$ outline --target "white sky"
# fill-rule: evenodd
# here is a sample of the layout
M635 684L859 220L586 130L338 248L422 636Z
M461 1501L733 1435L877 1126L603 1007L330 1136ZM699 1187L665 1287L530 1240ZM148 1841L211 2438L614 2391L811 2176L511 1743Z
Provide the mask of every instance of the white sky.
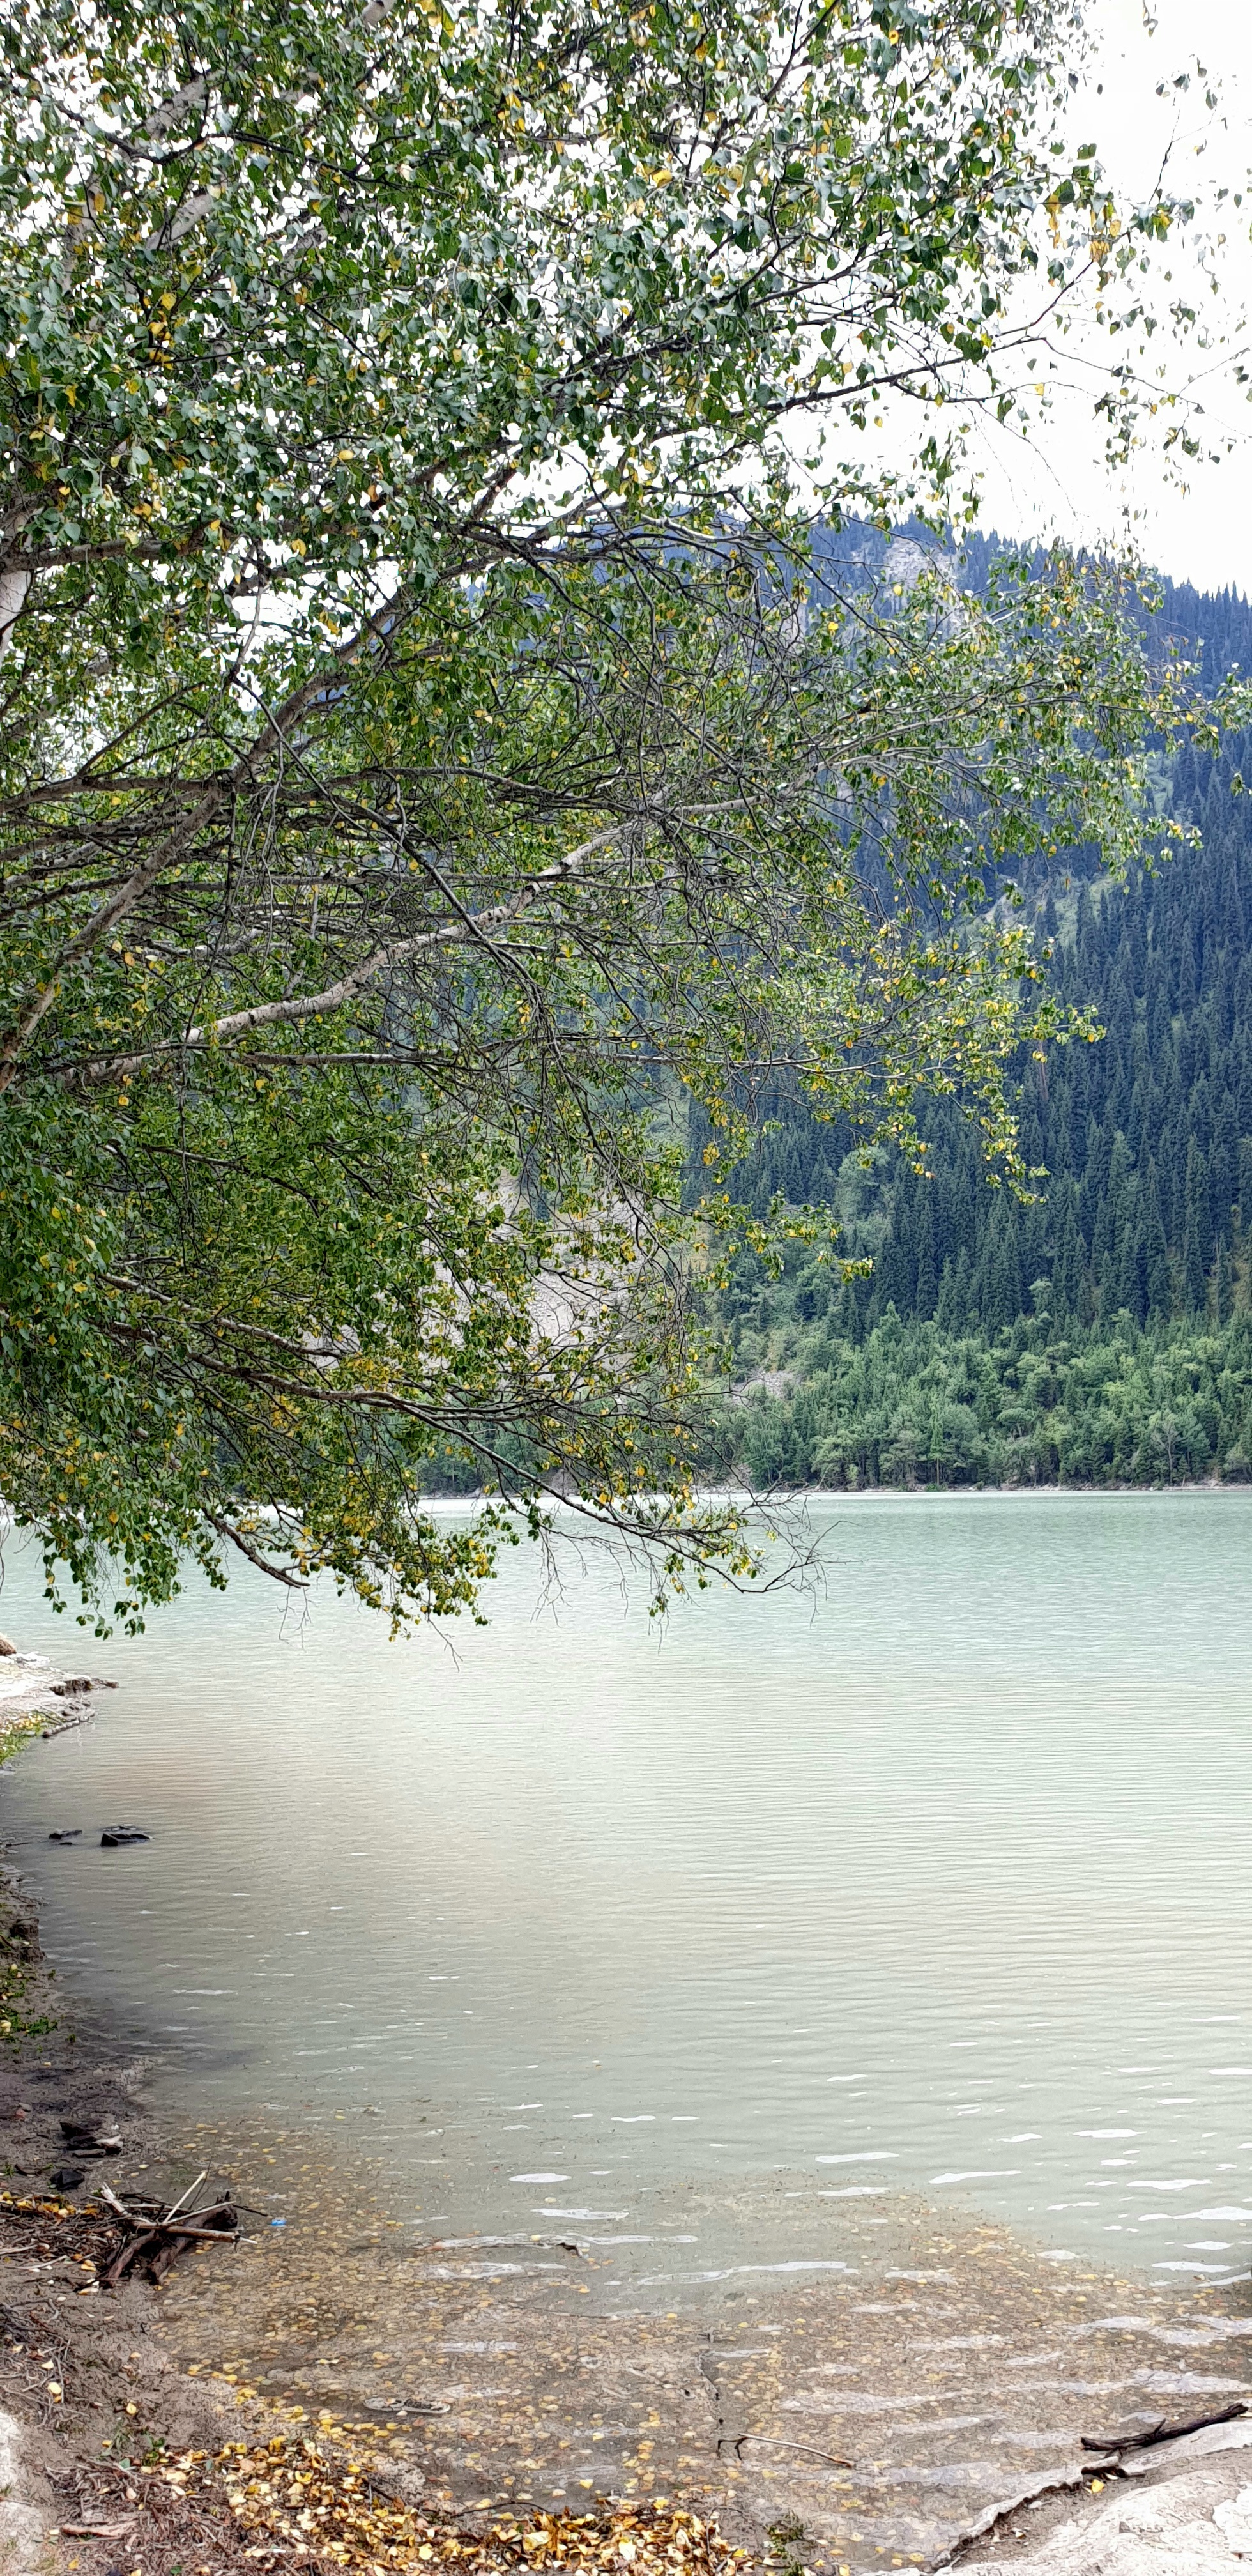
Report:
M1218 464L1184 464L1188 489L1172 488L1157 451L1140 453L1126 475L1113 480L1098 457L1087 407L1062 399L1044 435L1029 449L1001 437L979 450L983 495L980 523L1008 535L1055 535L1090 542L1128 534L1161 571L1212 590L1230 583L1252 595L1252 405L1235 380L1234 356L1252 349L1252 7L1249 0L1153 0L1156 32L1149 32L1140 0L1092 0L1091 24L1100 46L1100 66L1075 103L1075 141L1094 141L1113 183L1136 198L1147 198L1168 150L1173 190L1180 195L1209 195L1221 186L1244 193L1241 211L1228 204L1211 222L1228 234L1221 265L1226 285L1220 304L1204 289L1203 306L1226 345L1203 351L1156 340L1155 355L1175 384L1192 383L1203 402L1208 429L1234 436L1235 446ZM1176 286L1200 286L1196 261L1186 250L1166 260ZM1190 70L1191 90L1158 99L1157 84ZM1208 111L1196 61L1205 66L1219 92L1218 110Z

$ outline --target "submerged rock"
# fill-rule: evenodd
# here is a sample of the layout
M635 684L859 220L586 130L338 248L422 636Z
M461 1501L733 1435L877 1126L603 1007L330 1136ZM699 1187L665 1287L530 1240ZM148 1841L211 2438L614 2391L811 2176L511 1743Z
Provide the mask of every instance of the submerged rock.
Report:
M49 1842L64 1844L72 1843L76 1839L81 1838L82 1828L52 1830L48 1835Z
M101 1837L101 1848L111 1848L136 1843L144 1843L150 1841L150 1837L144 1830L128 1825L116 1825L104 1830Z

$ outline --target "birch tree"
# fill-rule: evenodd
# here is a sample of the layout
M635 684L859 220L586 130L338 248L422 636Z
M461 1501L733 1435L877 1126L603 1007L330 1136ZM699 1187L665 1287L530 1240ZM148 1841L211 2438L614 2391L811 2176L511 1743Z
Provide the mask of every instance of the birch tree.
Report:
M691 1290L713 1226L731 1223L711 1146L706 1208L683 1211L685 1103L698 1098L732 1160L760 1076L786 1066L819 1100L909 1144L919 1084L959 1092L1007 1183L1023 1186L1003 1070L1016 1046L1064 1034L1025 936L990 899L1030 854L1097 838L1115 865L1142 846L1146 744L1187 717L1184 676L1149 672L1118 583L1062 559L976 605L941 570L904 583L852 530L955 507L964 421L1016 416L1073 302L1091 285L1127 329L1171 204L1122 210L1059 119L1078 18L1061 0L556 2L550 6L43 3L6 14L0 263L0 1492L101 1621L138 1622L195 1558L217 1582L237 1551L292 1587L323 1571L399 1619L473 1608L499 1542L561 1498L650 1552L660 1587L751 1565L741 1517L695 1493L701 1353ZM449 1466L483 1488L477 1514L448 1523L423 1498ZM885 405L916 418L910 475L875 467ZM1099 388L1107 435L1128 437L1139 391L1123 364ZM812 554L813 495L843 559Z

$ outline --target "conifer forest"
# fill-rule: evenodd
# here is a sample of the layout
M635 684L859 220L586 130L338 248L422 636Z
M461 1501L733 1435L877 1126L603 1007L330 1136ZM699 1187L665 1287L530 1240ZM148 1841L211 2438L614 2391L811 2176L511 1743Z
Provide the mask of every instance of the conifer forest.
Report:
M1051 948L1051 983L1064 1002L1091 1008L1101 1035L1018 1067L1022 1154L1034 1177L1026 1201L989 1183L975 1137L952 1101L930 1101L922 1118L927 1168L877 1147L867 1157L846 1117L827 1123L781 1095L733 1186L761 1217L776 1200L830 1207L839 1219L838 1253L873 1265L851 1277L832 1254L795 1242L776 1276L745 1250L715 1300L726 1339L727 1380L714 1398L709 1469L744 1472L756 1487L1170 1483L1252 1477L1252 802L1252 742L1235 737L1213 759L1186 746L1161 770L1159 801L1194 837L1164 864L1111 882L1081 849L1021 889ZM1252 664L1252 613L1240 598L1162 585L1152 640L1188 651L1207 686ZM966 550L975 584L991 548Z

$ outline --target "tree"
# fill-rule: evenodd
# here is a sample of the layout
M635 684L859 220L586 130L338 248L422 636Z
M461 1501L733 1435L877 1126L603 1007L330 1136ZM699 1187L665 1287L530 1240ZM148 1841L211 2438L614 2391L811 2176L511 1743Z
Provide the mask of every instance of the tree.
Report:
M1193 1139L1188 1146L1185 1187L1184 1268L1188 1309L1193 1312L1204 1312L1207 1301L1207 1284L1213 1249L1211 1219L1208 1200L1208 1172L1205 1158Z
M858 544L816 565L795 497L794 425L827 421L826 508L839 524L953 489L952 406L1010 412L1045 331L1083 277L1133 320L1142 258L1172 220L1164 200L1123 218L1087 152L1061 158L1053 104L1076 22L1059 0L938 0L898 15L872 0L802 11L583 4L454 15L437 0L342 8L53 2L7 16L0 158L5 470L0 613L0 1491L89 1599L129 1621L174 1587L187 1549L220 1581L223 1544L299 1584L320 1567L399 1617L471 1605L514 1501L564 1492L660 1553L661 1578L747 1560L737 1517L693 1502L692 1227L677 1186L687 1101L698 1100L729 1154L777 1069L920 1154L911 1106L918 1083L959 1094L1012 1184L1023 1180L1001 1074L1013 1044L1060 1028L1020 926L985 905L1006 870L1063 840L1099 839L1115 862L1139 845L1146 740L1177 718L1178 687L1153 682L1117 585L1064 560L968 601L943 570L903 580ZM879 474L846 443L888 399L921 406L914 482ZM490 1490L478 1520L449 1533L420 1502L448 1458ZM1101 397L1125 426L1126 374Z

